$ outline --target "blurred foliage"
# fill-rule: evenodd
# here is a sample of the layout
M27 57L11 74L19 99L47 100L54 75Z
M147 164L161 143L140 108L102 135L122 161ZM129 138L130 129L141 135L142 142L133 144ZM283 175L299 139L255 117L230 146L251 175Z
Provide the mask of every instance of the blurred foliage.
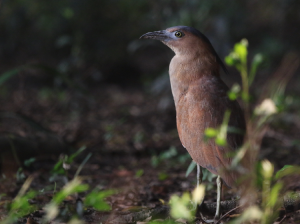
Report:
M162 152L158 155L153 155L151 158L151 165L154 167L156 167L163 163L164 165L172 167L173 166L179 163L182 164L184 163L191 158L189 154L188 153L184 154L179 154L177 151L176 147L172 146L167 150Z
M260 133L261 128L267 126L273 116L279 112L275 103L277 97L284 94L287 82L285 79L278 79L276 76L273 82L277 81L276 85L273 85L270 89L267 94L262 95L262 100L254 109L250 109L248 105L250 97L249 92L249 88L253 82L258 66L262 63L263 59L262 54L256 54L253 58L250 71L248 68L247 58L248 50L248 41L244 39L235 44L234 48L231 52L225 59L225 61L228 65L233 66L239 71L242 81L242 87L238 87L236 83L229 92L228 95L233 100L241 97L245 106L245 113L247 124L247 134L246 139L242 147L237 152L232 161L231 167L237 167L238 163L246 156L255 158L254 161L258 160L258 158L254 142L259 142L259 137L255 136L255 132ZM285 165L281 170L274 174L274 165L266 159L260 162L258 161L254 167L244 175L249 175L252 171L255 175L252 176L251 181L257 186L253 188L252 192L256 192L258 188L261 189L261 207L254 206L249 203L249 205L238 218L230 223L240 223L248 221L257 220L264 224L273 223L277 217L279 209L282 205L281 195L284 182L279 179L286 175L295 174L299 174L299 167L289 165ZM246 199L250 202L252 196L254 199L256 196L249 194ZM248 191L251 192L252 185L249 185ZM259 143L258 148L260 149L261 145ZM252 118L256 116L256 121ZM251 131L251 126L255 131ZM289 78L291 76L284 74ZM246 154L247 150L250 154ZM277 178L278 181L274 183ZM241 93L238 92L242 89Z
M60 72L76 74L79 79L91 78L96 81L107 79L112 81L129 79L133 82L132 76L137 76L141 73L150 73L157 69L161 71L168 65L167 61L156 68L149 68L149 63L140 63L140 56L145 54L151 47L167 50L157 43L142 43L138 39L143 33L176 25L184 25L193 26L206 33L221 56L225 54L232 43L245 36L253 45L253 52L259 51L264 52L268 59L276 63L284 52L300 48L298 39L300 18L299 14L300 2L296 0L260 1L241 1L235 0L228 3L220 0L208 1L188 0L141 1L119 0L110 1L106 0L100 1L89 0L85 1L75 0L48 1L44 2L33 0L28 1L20 0L13 1L3 0L0 10L0 58L3 66L9 68L24 64L30 61L37 61L53 65L58 68ZM145 60L153 60L152 55L141 57ZM81 70L88 71L84 76ZM0 67L0 72L7 69ZM123 72L128 73L124 79Z
M111 210L111 206L105 201L105 198L117 193L115 190L106 190L104 191L94 190L86 196L84 204L87 206L90 206L100 211L107 211Z
M31 213L37 209L37 205L32 205L29 200L34 198L39 195L36 191L28 190L33 179L32 178L28 178L23 185L21 189L18 194L12 202L6 204L6 209L9 211L6 217L1 219L0 222L2 224L16 223L18 219L22 217ZM53 195L52 201L46 204L44 208L45 214L43 218L43 223L45 223L58 218L60 211L61 207L58 206L68 197L75 194L76 195L81 192L85 192L89 189L89 185L83 184L81 178L75 178L64 185L62 189ZM111 195L118 193L114 190L105 190L101 191L97 189L95 189L87 194L83 203L85 207L92 207L99 211L107 211L111 210L111 206L104 200ZM77 211L68 211L72 214L71 219L82 213L83 207L78 205L79 202L76 202ZM44 192L40 192L41 196ZM65 209L69 209L67 205ZM72 223L71 221L67 223Z
M249 74L249 86L252 82L258 66L263 58L256 52L262 52L265 60L264 64L265 68L278 63L284 53L300 49L299 34L300 10L300 0L256 1L247 0L243 1L233 0L229 3L221 0L206 1L202 0L175 0L153 1L108 0L96 1L88 0L84 1L74 0L48 1L2 0L0 11L0 74L0 94L8 94L7 83L14 86L16 82L7 82L12 79L19 79L18 73L25 74L22 66L37 62L41 64L39 75L45 76L50 88L43 89L38 93L41 98L53 98L63 101L67 98L66 93L56 88L51 94L52 87L68 85L80 90L81 86L73 82L90 85L103 80L117 81L122 84L140 79L144 82L150 79L145 75L154 74L158 75L165 71L169 63L169 52L160 42L142 42L137 39L144 33L176 25L184 25L193 26L207 35L222 58L232 45L243 37L247 38L251 44L251 52L245 52L246 42L239 43L233 50L243 58L242 64L247 71L247 53L254 58ZM264 219L267 224L273 217L273 212L277 206L277 198L280 187L271 183L273 175L273 168L264 166L260 163L259 167L261 180L260 184L266 193L261 209L253 207L242 214L259 219ZM86 191L88 186L76 179L68 184L61 191L56 194L48 208L48 221L57 216L58 205L64 198L70 194ZM179 162L184 162L190 158L187 153L184 157L179 154L175 147L152 157L152 165L155 167L168 160L170 166ZM22 214L13 215L18 210L28 213L30 209L27 202L35 193L24 191L15 198L10 215L13 221ZM107 191L102 192L94 191L87 197L86 204L101 210L110 209L103 199L113 192ZM60 160L52 172L65 175L67 170L63 167L70 165L78 154L74 153L71 157L65 157ZM174 211L185 211L191 196L187 194L181 198L177 197L172 199ZM300 99L280 95L275 103L284 108ZM231 99L241 98L241 86L235 85L229 94ZM224 130L210 130L209 136L216 138L220 136L221 144L224 144ZM105 139L112 139L116 127L109 124L105 129ZM133 143L142 144L146 136L142 131L133 136ZM276 176L280 176L300 169L294 167L284 167ZM167 173L160 172L157 179L164 180L169 177ZM136 177L141 177L144 173L143 169L136 171ZM158 58L161 63L151 63L159 54L164 58ZM236 66L238 62L232 57L229 63ZM190 219L192 213L186 212L183 217ZM268 167L271 172L265 177L264 172ZM42 73L51 73L51 80ZM244 99L248 99L248 88Z
M67 155L61 155L58 162L55 165L51 171L51 172L54 176L59 175L67 175L67 171L69 170L71 165L74 161L75 158L83 152L86 148L85 146L82 146L74 153L69 156Z

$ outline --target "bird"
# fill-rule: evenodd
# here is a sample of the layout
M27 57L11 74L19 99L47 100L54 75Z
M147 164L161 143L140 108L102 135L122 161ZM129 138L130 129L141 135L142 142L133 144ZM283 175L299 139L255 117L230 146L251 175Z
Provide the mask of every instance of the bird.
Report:
M197 164L197 184L202 183L202 168L205 168L217 176L217 206L214 220L218 219L220 215L221 186L223 182L230 188L236 188L239 175L236 171L228 169L232 161L232 153L237 152L238 148L243 144L246 125L243 111L236 100L230 100L228 96L229 88L220 77L220 67L228 74L228 71L207 37L198 30L192 27L184 26L175 26L159 31L149 32L141 36L140 39L152 39L160 41L171 49L175 54L170 63L169 68L169 74L173 98L175 103L177 128L180 140L183 146ZM212 139L205 140L204 136L206 128L220 128L226 111L230 111L230 117L228 123L228 127L233 127L240 131L239 133L233 132L227 132L227 144L224 146L219 145Z

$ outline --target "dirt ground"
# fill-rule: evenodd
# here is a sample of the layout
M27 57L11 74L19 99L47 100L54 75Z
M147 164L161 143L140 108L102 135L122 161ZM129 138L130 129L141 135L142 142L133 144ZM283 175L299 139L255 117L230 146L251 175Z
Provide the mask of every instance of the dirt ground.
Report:
M80 174L91 189L96 187L100 189L117 189L119 193L108 198L108 202L112 208L111 212L97 212L91 209L84 212L83 219L88 223L98 223L108 217L118 214L130 214L134 211L140 211L152 209L162 205L162 201L168 202L171 195L176 194L180 195L184 192L190 192L194 189L196 182L196 173L195 169L188 177L184 176L191 160L179 140L176 128L174 108L170 92L156 95L141 88L125 88L113 85L92 86L87 93L62 88L50 92L45 88L40 88L36 85L30 86L25 82L15 85L9 84L15 88L7 95L4 88L0 97L1 111L0 121L1 169L2 174L0 188L0 217L4 218L7 211L4 205L15 197L28 176L35 177L30 188L40 192L39 196L30 203L37 205L37 210L20 220L20 223L29 223L28 216L38 222L43 213L42 207L51 200L55 186L58 190L65 183L65 179L59 178L53 179L53 173L50 172L62 154L70 154L82 146L86 146L86 150L80 154L70 166L67 174L68 180L72 179L79 166L89 153L93 154L83 167ZM278 114L270 126L263 141L259 159L267 159L274 163L276 171L287 164L294 165L300 165L300 144L299 140L300 126L300 119L293 108L286 112ZM284 218L281 223L300 223L300 214L296 211L285 215L284 213L278 218L277 223ZM212 183L205 179L207 186L206 201L213 202L216 198L214 179ZM300 183L298 178L293 178L286 182L286 190L299 191ZM69 205L76 206L76 199L75 195L64 202L63 209ZM21 164L31 158L35 158L34 162L28 167ZM228 191L224 199L231 199L234 195ZM66 222L69 216L61 217L61 223ZM21 165L23 170L18 170ZM80 195L83 199L85 194Z

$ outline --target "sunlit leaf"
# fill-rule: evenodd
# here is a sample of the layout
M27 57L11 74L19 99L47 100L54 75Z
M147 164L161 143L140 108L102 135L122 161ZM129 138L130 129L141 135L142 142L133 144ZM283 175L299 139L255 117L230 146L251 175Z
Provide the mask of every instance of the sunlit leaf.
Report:
M255 220L260 220L262 218L263 214L261 210L256 206L252 206L248 208L247 208L239 217L231 222L231 224L240 224L247 221L247 222Z
M229 54L229 55L225 57L225 63L230 66L231 66L235 65L237 61L236 58L233 57L232 54Z
M276 204L278 202L280 190L282 189L282 185L281 183L277 183L272 187L269 198L268 205L269 206L273 208Z
M268 179L272 177L274 171L274 167L271 162L267 160L263 160L262 163L262 173L264 177L264 178Z
M247 59L247 55L248 53L247 49L248 45L248 41L246 39L242 39L240 42L235 44L234 48L234 52L238 55L239 59L240 61L241 59L241 62L245 63Z
M227 142L225 138L216 138L215 142L216 142L217 145L222 146L226 146Z
M73 218L67 223L70 224L83 224L86 223L82 220L76 219L78 218Z
M206 128L205 131L205 136L209 138L212 138L217 136L218 132L218 130L213 128Z
M203 201L205 193L205 186L201 184L202 185L197 186L194 191L193 190L192 197L193 201L197 204L201 204L202 200Z
M193 218L193 214L191 210L188 209L188 205L190 202L191 198L189 194L190 193L185 193L181 196L183 197L176 196L178 195L173 195L170 200L171 211L170 212L171 216L176 219L179 218L183 218L189 220L190 220Z
M237 99L238 97L238 95L237 94L233 92L229 92L228 95L229 99L233 101Z
M53 198L53 202L59 204L68 196L72 194L77 193L83 192L87 190L88 190L89 186L86 184L81 184L81 180L78 178L76 178L72 180L72 181L65 185L63 189L56 194L55 195Z
M44 208L46 214L45 215L45 220L49 220L48 221L52 220L56 218L59 212L58 205L56 203L52 202L52 203L47 204Z

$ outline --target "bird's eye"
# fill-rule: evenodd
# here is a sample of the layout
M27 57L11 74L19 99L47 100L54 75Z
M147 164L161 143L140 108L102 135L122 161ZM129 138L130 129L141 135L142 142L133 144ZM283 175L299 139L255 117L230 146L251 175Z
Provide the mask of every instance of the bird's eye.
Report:
M176 37L180 38L184 36L184 34L182 32L178 31L176 31L175 34Z

